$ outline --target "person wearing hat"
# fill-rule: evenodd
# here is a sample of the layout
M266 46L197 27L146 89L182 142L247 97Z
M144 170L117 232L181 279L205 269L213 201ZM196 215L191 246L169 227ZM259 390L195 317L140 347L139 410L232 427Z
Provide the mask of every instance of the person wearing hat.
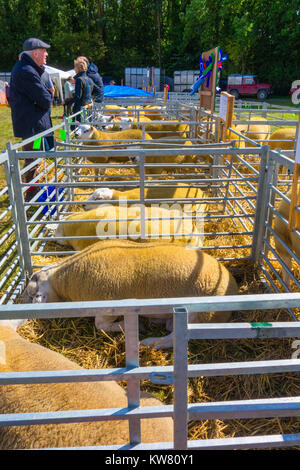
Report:
M45 85L42 79L50 45L36 38L28 38L23 45L23 52L19 55L19 59L14 66L11 73L11 81L10 96L11 114L14 136L22 138L22 140L29 138L52 127L51 117L49 111L52 101L52 96L51 92ZM25 182L31 181L36 175L36 166L24 173ZM33 151L33 142L23 146L23 151ZM29 200L37 191L27 191L25 200ZM34 161L31 157L25 160L25 167Z

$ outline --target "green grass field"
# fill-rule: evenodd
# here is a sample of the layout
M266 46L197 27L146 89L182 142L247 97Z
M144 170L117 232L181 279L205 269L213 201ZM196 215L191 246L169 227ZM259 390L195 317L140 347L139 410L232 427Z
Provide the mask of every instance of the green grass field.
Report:
M0 108L0 147L1 151L5 150L7 142L17 143L22 141L20 138L15 138L13 132L11 116L11 112L10 108ZM57 106L52 108L52 112L51 114L53 125L57 125L61 120L63 113L63 106Z

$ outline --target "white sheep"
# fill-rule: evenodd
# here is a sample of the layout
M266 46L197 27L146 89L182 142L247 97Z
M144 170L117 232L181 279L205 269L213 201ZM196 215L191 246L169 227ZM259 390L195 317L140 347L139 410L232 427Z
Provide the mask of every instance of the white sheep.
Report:
M111 205L103 204L91 210L72 214L67 217L64 222L59 224L54 234L54 237L66 237L65 239L57 240L58 244L70 246L75 250L79 251L95 243L104 237L109 238L115 237L126 238L142 242L141 222L142 204L128 204L124 200L120 205ZM202 236L197 234L201 232L202 225L200 221L192 219L192 204L167 204L167 206L155 204L150 207L144 207L145 213L145 218L151 220L145 220L145 234L151 236L150 239L162 239L174 242L184 243L190 246L202 246ZM84 237L94 237L92 238L82 238Z
M106 130L111 131L119 131L133 128L134 119L131 117L118 116L111 119L109 124L106 126Z
M46 412L76 410L90 410L116 408L126 408L128 405L126 391L114 381L85 382L14 385L0 385L0 414ZM23 449L32 449L127 444L129 440L128 424L126 420L120 421L95 421L75 423L0 427L0 450ZM4 345L2 357L0 364L0 371L5 373L35 371L84 370L79 365L71 361L62 355L38 344L31 343L20 336L8 323L4 325L0 324L0 344ZM171 418L141 419L141 436L143 442L173 441L173 426ZM161 406L161 402L150 394L141 392L141 406Z
M62 301L81 301L190 297L236 295L238 291L236 281L226 267L211 256L200 250L193 250L187 249L180 245L160 242L145 244L140 244L126 240L110 240L99 242L76 254L71 256L57 264L43 269L33 274L27 287L26 292L33 303L57 302ZM189 322L228 322L231 316L231 312L223 312L189 313ZM114 321L119 317L98 314L95 320L96 327L105 331L118 331L120 323ZM157 342L159 347L171 347L171 338L169 334L166 340L146 340L147 345ZM171 314L152 314L162 319L171 319ZM171 328L168 322L167 328Z
M191 198L204 199L204 193L200 188L196 188L182 184L177 184L174 186L159 185L146 187L144 193L144 199L173 199L175 200L180 199L187 199ZM94 209L97 205L96 202L103 200L116 200L125 199L129 201L132 200L140 200L140 189L137 188L121 191L115 189L105 188L97 188L88 198L86 202L81 206L85 211ZM204 211L207 206L199 202L192 203L192 207L193 211ZM188 201L184 201L179 203L182 205L188 203ZM144 204L148 205L152 203L151 201Z
M291 250L300 258L300 241L298 236L292 231L290 231L288 226L277 216L275 216L274 222L273 226L274 230ZM274 236L276 250L285 263L291 272L292 266L292 257L287 251L279 240ZM288 222L289 218L290 204L283 199L282 199L278 207L278 211ZM283 280L288 288L290 285L290 278L286 270L283 268ZM292 194L292 190L289 190L286 195L290 199Z

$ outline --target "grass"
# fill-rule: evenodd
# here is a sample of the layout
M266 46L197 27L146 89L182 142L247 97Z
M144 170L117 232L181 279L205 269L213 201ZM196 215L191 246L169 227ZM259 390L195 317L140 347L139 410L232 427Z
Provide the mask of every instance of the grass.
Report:
M6 151L6 146L9 141L13 144L19 143L23 139L14 137L12 122L11 117L11 108L0 108L0 152ZM53 126L59 124L61 120L63 113L63 106L57 106L52 108L51 119L52 117L52 122ZM0 167L0 185L4 178L4 170L2 164Z

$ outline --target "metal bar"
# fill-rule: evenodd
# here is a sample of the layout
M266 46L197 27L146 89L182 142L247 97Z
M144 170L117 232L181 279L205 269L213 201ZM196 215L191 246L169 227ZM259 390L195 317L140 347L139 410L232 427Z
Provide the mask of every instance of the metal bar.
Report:
M205 439L188 441L188 450L229 450L270 448L275 447L293 447L299 445L300 441L300 434L277 434L275 435L271 435L244 437L227 438L209 439ZM54 450L84 450L115 451L129 450L140 451L173 450L173 443L162 442L164 443L148 443L138 444L133 446L129 444L125 445L100 446L70 447L58 448ZM189 454L187 462L192 464L193 460L193 456ZM35 449L38 450L52 450L47 448L48 449Z
M139 380L151 380L151 376L160 376L167 375L172 377L174 373L174 366L153 366L149 367L118 368L98 369L68 370L40 371L18 372L0 372L0 385L36 384L55 383L85 382L104 381ZM238 362L203 364L189 364L187 368L187 378L198 377L249 375L255 375L273 373L287 373L300 371L300 359L282 359L280 360L260 361Z
M146 315L150 313L172 313L174 308L186 308L190 312L225 311L266 309L295 308L300 308L300 293L295 292L293 293L265 294L225 296L192 297L149 299L130 299L102 301L68 302L57 302L49 304L29 304L7 305L2 307L3 318L11 319L34 318L68 318L76 316L85 317L95 316L96 312L107 315L122 315L131 309L136 313L140 315ZM286 322L285 326L290 326Z
M173 312L174 334L173 332L174 350L174 449L179 449L183 450L187 448L187 430L188 419L187 404L188 400L187 391L187 378L188 356L188 337L187 333L188 315L188 311L184 308L179 309L175 308Z
M125 340L126 362L126 367L129 369L134 369L139 367L139 355L138 334L139 330L138 323L138 314L132 314L130 315L125 315ZM140 383L139 379L130 378L127 382L127 386L128 408L138 408L140 405ZM129 428L130 444L141 443L141 423L139 418L129 418Z
M112 420L126 420L131 417L143 419L144 418L171 417L174 412L172 405L166 405L155 407L123 408L117 408L94 410L79 410L52 412L22 413L13 413L4 415L0 415L0 426L16 426L67 423ZM247 400L207 403L197 403L188 405L189 416L191 420L218 419L254 418L285 417L300 416L300 397L287 397L283 398Z
M270 184L273 171L272 172L273 167L269 159L269 147L265 145L262 149L260 172L258 189L257 194L257 200L255 218L254 226L253 243L252 251L251 255L253 264L258 264L263 244L263 239L265 228L265 222L267 218L267 207L269 202L270 196Z
M11 142L7 144L7 149L11 172L11 180L13 191L12 195L13 195L15 203L16 212L15 216L16 216L15 224L18 225L17 236L18 234L18 240L21 246L21 255L20 259L22 259L22 268L24 271L24 276L26 270L30 275L32 272L32 265L29 246L28 231L26 224L26 218L23 203L22 205L23 197L21 186L21 180L19 164L16 154L16 150L12 150ZM28 152L24 152L25 154Z

